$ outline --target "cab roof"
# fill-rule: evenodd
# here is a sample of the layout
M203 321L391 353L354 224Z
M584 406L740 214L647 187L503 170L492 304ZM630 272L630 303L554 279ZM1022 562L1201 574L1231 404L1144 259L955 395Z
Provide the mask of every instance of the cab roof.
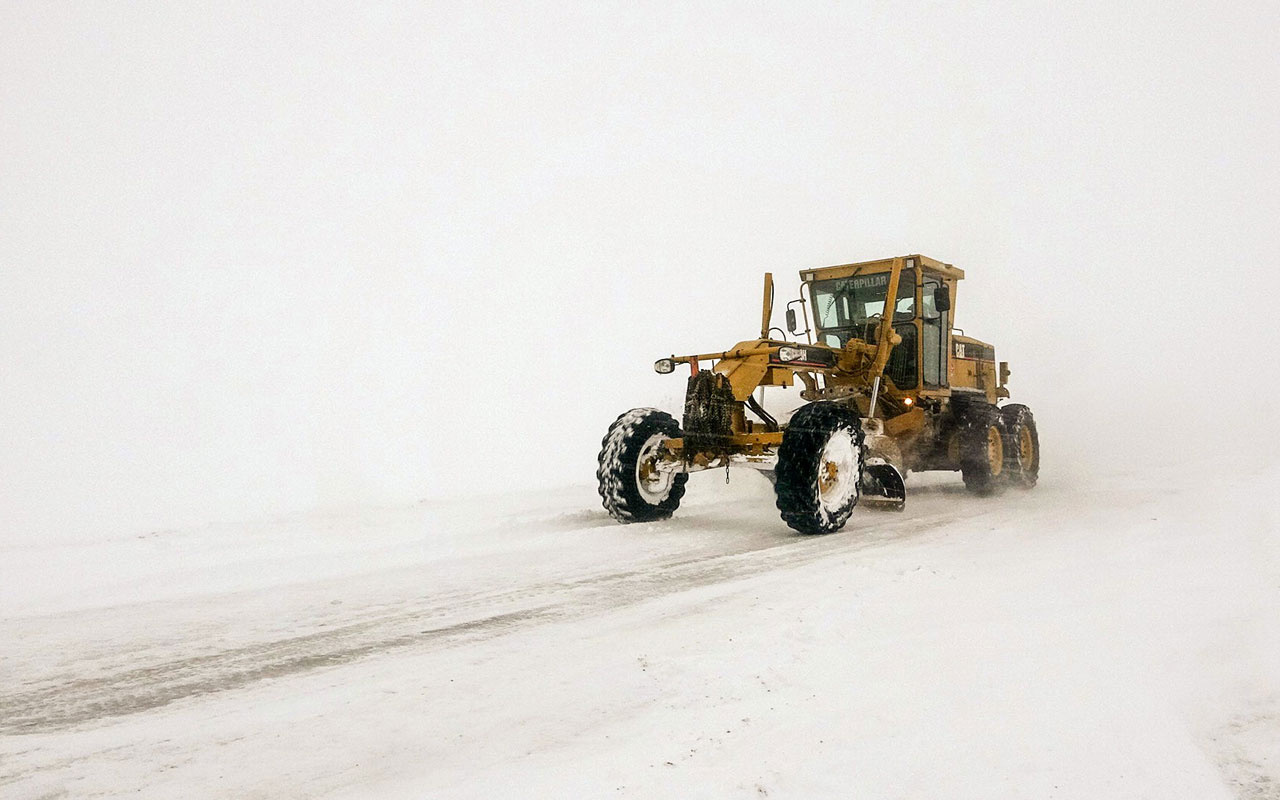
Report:
M846 277L860 273L873 273L887 271L892 267L895 257L883 259L831 266L800 271L801 280L805 282ZM959 280L964 278L964 271L946 263L918 254L912 254L899 257L904 261L904 268L919 267L952 279Z

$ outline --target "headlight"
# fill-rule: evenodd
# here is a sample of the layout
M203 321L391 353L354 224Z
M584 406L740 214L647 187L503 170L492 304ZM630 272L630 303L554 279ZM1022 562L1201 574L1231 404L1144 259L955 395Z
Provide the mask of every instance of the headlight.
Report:
M675 362L669 358L661 359L654 363L654 368L657 373L666 374L673 372L675 368Z
M802 348L784 346L779 349L778 354L780 361L787 362L804 359L806 355L806 351Z

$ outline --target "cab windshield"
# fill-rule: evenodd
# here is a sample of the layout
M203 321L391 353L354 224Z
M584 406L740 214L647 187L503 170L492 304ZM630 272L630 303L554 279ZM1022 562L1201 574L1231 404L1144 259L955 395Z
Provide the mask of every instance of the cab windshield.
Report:
M811 288L818 328L822 331L822 342L841 348L849 338L867 338L870 334L869 328L882 322L890 275L887 272L814 282ZM903 269L900 276L893 317L895 322L911 321L915 315L915 270Z

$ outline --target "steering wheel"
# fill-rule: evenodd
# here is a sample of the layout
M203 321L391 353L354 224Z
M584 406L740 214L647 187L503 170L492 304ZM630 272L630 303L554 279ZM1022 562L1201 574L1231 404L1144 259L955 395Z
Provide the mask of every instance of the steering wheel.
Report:
M866 318L862 324L863 340L869 344L875 344L872 340L873 333L878 330L883 318L881 313L873 313Z

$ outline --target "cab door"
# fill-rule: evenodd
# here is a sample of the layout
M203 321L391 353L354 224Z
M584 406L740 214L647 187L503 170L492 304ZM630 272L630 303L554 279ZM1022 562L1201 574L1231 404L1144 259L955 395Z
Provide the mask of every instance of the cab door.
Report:
M937 290L945 285L941 279L933 275L925 274L922 282L921 323L922 380L926 389L946 388L949 384L947 351L950 311L936 309L935 298Z

